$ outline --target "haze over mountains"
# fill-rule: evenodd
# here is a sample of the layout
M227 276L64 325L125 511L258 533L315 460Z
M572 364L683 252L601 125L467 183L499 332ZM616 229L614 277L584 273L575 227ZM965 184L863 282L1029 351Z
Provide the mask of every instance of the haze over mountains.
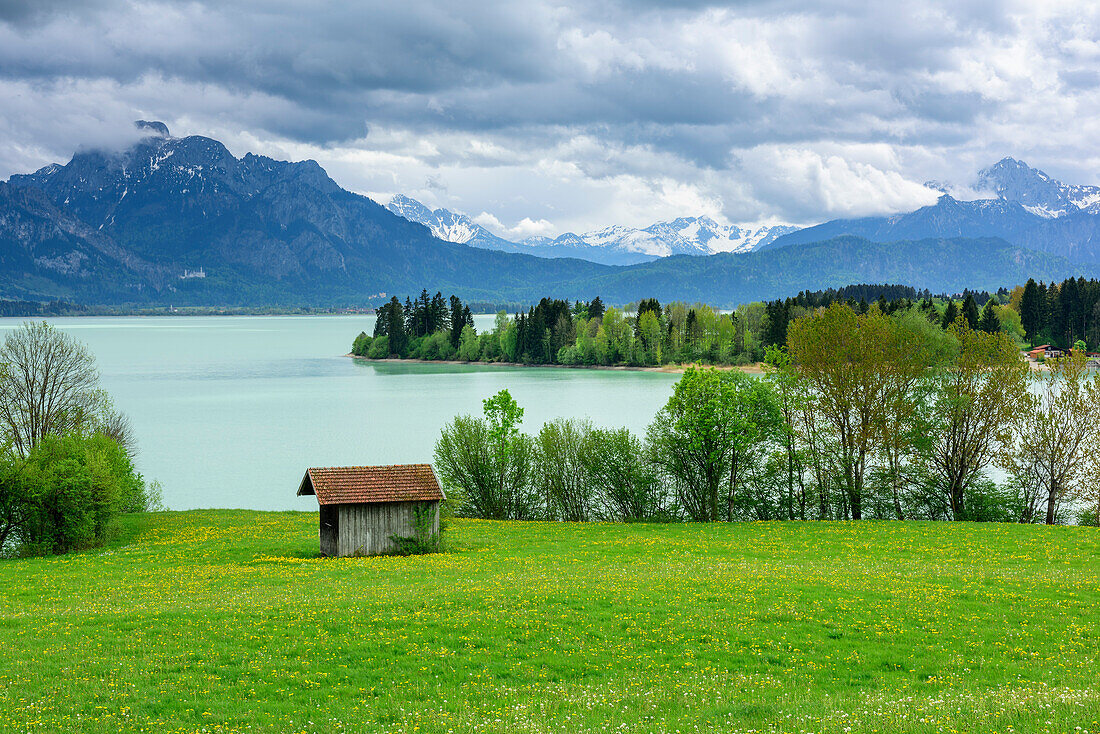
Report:
M655 223L643 229L616 225L580 234L569 232L556 237L529 237L516 242L501 238L463 214L441 208L433 210L416 200L398 193L386 206L393 213L426 226L440 239L487 249L530 254L542 257L575 257L611 265L627 265L647 262L673 255L707 255L723 252L749 252L773 241L778 237L799 229L790 225L723 225L706 216L684 216L671 221Z
M162 123L141 122L142 140L122 152L80 151L66 165L54 164L0 183L0 297L105 304L336 306L376 304L393 294L403 297L425 287L481 301L530 301L546 296L626 302L642 297L701 300L720 306L857 282L890 281L943 292L1012 285L1032 277L1049 279L1100 274L1100 189L1066 185L1009 158L981 172L978 184L1000 198L962 202L944 194L935 205L905 214L834 221L792 232L749 232L693 215L639 229L618 227L546 241L507 242L463 216L396 196L389 209L340 187L315 161L285 162L249 153L238 160L218 141L203 136L173 137Z

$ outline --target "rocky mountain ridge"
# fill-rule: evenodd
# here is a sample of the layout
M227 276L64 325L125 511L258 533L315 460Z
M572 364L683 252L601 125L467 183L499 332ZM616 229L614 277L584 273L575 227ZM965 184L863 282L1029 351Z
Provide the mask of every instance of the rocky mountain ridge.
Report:
M527 292L550 282L598 272L601 266L577 260L546 261L494 252L436 240L426 228L397 217L368 198L341 189L315 161L285 162L249 153L238 160L218 141L202 136L172 137L163 122L137 125L146 135L123 152L81 151L65 165L49 164L32 174L16 175L0 185L0 289L6 297L54 298L93 303L157 302L217 304L368 303L387 292L416 292L430 279L491 298L507 292ZM205 277L183 277L198 271Z

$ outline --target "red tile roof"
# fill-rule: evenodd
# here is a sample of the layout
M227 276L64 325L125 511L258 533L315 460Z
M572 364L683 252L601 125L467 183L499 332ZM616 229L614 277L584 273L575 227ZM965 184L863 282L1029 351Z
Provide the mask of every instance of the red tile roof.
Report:
M297 492L298 496L315 494L320 505L422 501L438 501L445 498L431 464L409 464L404 465L310 468L306 473Z

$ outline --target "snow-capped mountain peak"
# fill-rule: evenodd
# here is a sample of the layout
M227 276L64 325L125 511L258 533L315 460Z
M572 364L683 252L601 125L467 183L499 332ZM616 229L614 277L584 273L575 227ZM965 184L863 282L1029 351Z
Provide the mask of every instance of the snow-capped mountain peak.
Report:
M427 226L436 238L462 244L472 243L479 238L496 238L489 232L471 220L468 216L440 208L432 210L420 202L401 194L396 194L386 206L388 210L404 218Z
M976 189L993 191L1002 199L1018 203L1031 213L1046 218L1057 218L1078 211L1094 214L1100 213L1100 187L1084 185L1067 185L1051 177L1041 170L1032 168L1025 163L1011 157L1007 157L979 172Z
M709 217L682 217L669 222L654 224L645 230L669 241L675 254L711 254L719 252L730 252L739 253L752 251L784 234L795 231L797 227L787 225L743 224L722 225Z
M401 194L396 194L386 206L388 210L406 219L423 224L427 224L432 218L432 210L420 202Z
M437 238L492 249L521 252L547 257L575 257L611 264L630 264L675 255L708 255L720 252L746 252L756 249L798 228L792 226L760 224L723 225L706 216L677 218L671 221L655 223L643 229L614 225L580 234L569 232L555 238L536 236L515 243L495 236L465 215L440 208L433 210L415 200L403 195L395 195L387 206L390 211L405 218L428 226Z

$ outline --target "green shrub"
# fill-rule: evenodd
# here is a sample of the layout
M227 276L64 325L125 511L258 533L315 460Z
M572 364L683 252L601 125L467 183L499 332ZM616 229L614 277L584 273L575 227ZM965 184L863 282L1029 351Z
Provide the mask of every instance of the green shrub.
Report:
M367 355L370 359L384 359L390 356L389 351L389 337L384 335L374 338L371 342Z
M395 554L403 556L425 554L439 552L442 548L442 533L445 527L441 521L438 532L435 525L438 513L431 503L419 503L414 506L413 526L414 534L410 536L391 535L390 539L396 544Z
M1086 506L1080 509L1077 519L1077 524L1083 526L1096 527L1100 526L1100 510L1094 502L1092 505Z
M119 513L146 510L149 501L143 479L135 470L130 458L117 442L101 434L89 435L71 434L64 437L48 436L39 442L24 461L19 476L24 522L16 532L21 554L60 554L101 544L109 538L115 519Z
M478 361L481 357L481 353L482 343L471 326L468 325L463 328L457 354L458 359L466 361Z
M355 339L353 342L351 353L356 356L367 356L372 340L373 339L364 332L361 332Z
M582 363L582 354L580 349L576 346L564 346L557 352L557 363L564 365L576 365Z
M596 495L600 519L615 521L666 521L676 517L671 496L657 475L654 465L647 459L642 442L625 428L613 429L596 428L590 431L586 439L583 455L587 481Z
M535 478L539 492L545 503L544 510L548 519L582 522L594 519L595 485L589 481L586 471L587 447L594 429L590 420L558 418L543 425L535 440Z
M534 445L530 437L520 433L518 427L522 420L523 411L505 389L483 402L485 418L466 415L458 416L444 427L435 448L435 466L448 496L448 501L461 515L493 519L522 520L534 519L539 516L539 498L533 484Z
M449 360L454 358L456 350L452 344L448 333L440 331L414 341L409 354L410 357L425 360Z
M496 333L487 331L480 334L478 337L480 344L480 359L487 362L498 361L502 359L503 355L500 345L500 341Z
M976 522L1012 522L1018 519L1024 509L1016 496L1008 487L999 486L992 481L983 477L974 482L967 495L965 516L955 519Z

